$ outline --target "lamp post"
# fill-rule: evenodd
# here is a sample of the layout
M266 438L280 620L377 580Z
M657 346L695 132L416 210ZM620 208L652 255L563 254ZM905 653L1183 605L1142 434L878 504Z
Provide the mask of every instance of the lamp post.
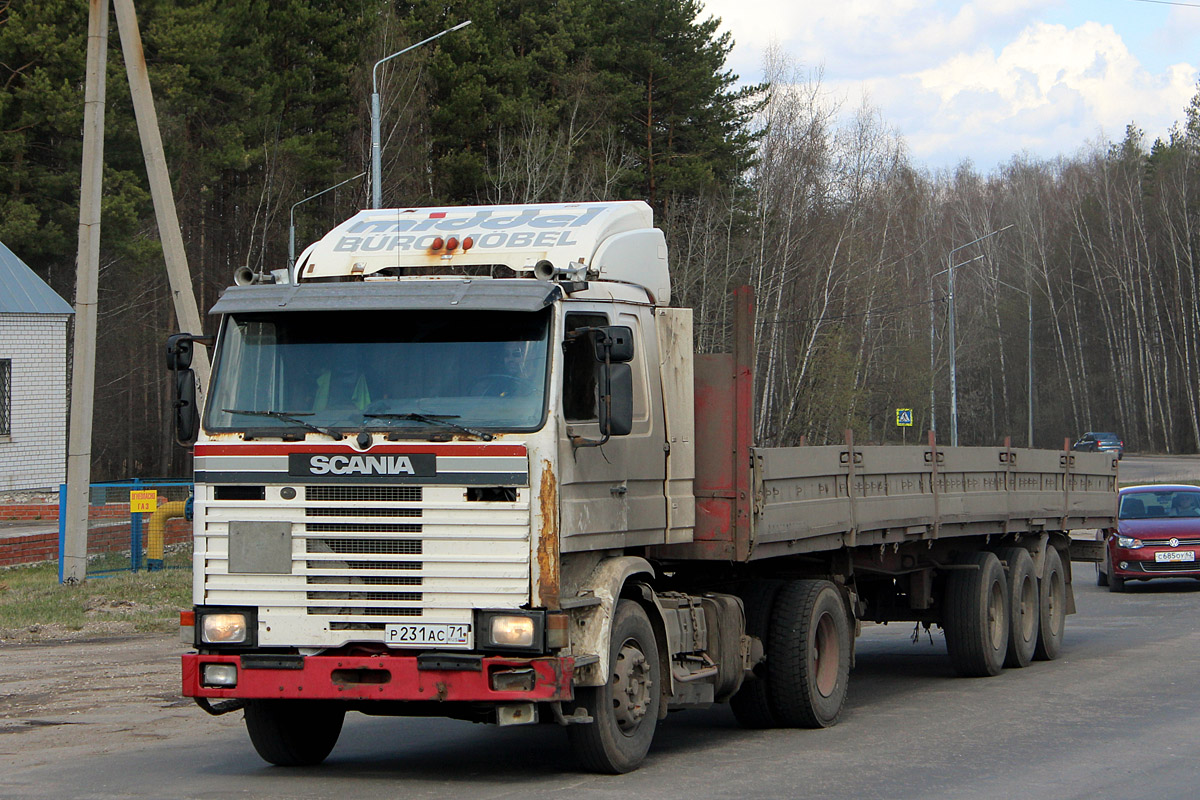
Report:
M950 250L947 261L948 265L948 297L950 374L951 410L951 446L958 446L957 386L956 375L955 299L954 284L954 271L959 265L953 264L953 254L959 251L1011 228L1015 225L1010 224L1002 228L992 231L971 241Z
M367 173L364 171L352 177L342 181L305 198L293 204L290 209L289 216L288 270L291 270L295 263L295 235L294 214L296 207L352 181L364 176Z
M381 208L381 152L380 129L380 102L377 85L377 70L380 65L451 32L461 29L471 24L471 20L466 20L451 28L442 31L419 42L375 62L372 73L371 118L371 208Z
M929 289L930 331L930 397L931 401L930 410L931 415L930 430L936 431L935 375L936 371L935 346L935 319L934 304L935 300L933 284L936 277L983 258L983 254L959 263L935 273L930 276Z

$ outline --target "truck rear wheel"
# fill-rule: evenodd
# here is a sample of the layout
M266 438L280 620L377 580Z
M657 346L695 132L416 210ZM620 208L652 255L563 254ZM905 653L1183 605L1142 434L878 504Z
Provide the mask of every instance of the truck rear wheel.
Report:
M767 689L777 724L787 727L823 728L832 726L838 721L846 699L850 664L851 630L846 607L836 586L827 580L806 579L789 582L780 589L775 600L767 643L771 673Z
M619 599L615 611L610 642L609 680L604 686L579 688L576 692L577 700L593 716L593 722L568 726L568 736L574 752L586 768L596 772L618 774L634 770L641 764L650 746L658 719L662 693L660 657L653 630L645 611L634 601Z
M942 625L945 631L948 653L956 672L965 677L995 676L1002 670L1007 652L1010 626L1008 588L1003 569L995 554L984 551L969 554L958 563L976 568L951 571L947 579Z
M1057 549L1052 546L1047 546L1042 573L1039 584L1040 618L1039 634L1034 656L1038 660L1052 660L1059 657L1065 625L1066 604L1066 586L1062 562ZM1110 589L1114 576L1110 575Z
M1039 585L1034 570L1034 564L1027 550L1020 547L1009 547L997 551L997 556L1008 564L1008 588L1010 604L1010 631L1007 653L1004 663L1005 667L1025 667L1031 662L1036 647L1040 625Z
M768 694L771 664L769 654L762 662L753 667L754 678L747 677L739 690L730 700L731 709L740 725L747 728L759 729L775 727L777 723ZM775 579L758 579L747 582L740 592L745 606L747 634L757 638L767 648L769 628L776 596L783 585L782 581Z
M264 761L280 766L309 766L322 763L336 744L343 725L345 712L344 706L335 702L295 700L260 700L246 700L245 711L245 722L253 747Z

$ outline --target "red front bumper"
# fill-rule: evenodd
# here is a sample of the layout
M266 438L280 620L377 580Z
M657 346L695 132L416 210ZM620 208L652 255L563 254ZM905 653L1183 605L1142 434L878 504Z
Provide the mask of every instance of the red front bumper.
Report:
M317 655L304 657L297 668L246 668L240 655L205 655L190 653L182 656L182 692L184 696L218 698L257 698L365 700L394 701L484 701L505 702L564 701L572 699L573 658L541 657L536 658L482 657L479 670L419 668L417 657L392 655L360 656ZM203 664L237 664L237 687L225 688L202 686ZM520 689L496 689L497 685L509 687L523 683Z

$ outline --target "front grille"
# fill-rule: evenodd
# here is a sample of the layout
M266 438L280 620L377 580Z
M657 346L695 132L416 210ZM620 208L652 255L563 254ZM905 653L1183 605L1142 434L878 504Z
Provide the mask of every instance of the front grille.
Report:
M1149 573L1188 573L1200 571L1200 563L1194 561L1190 562L1135 562L1140 564L1142 571Z
M415 539L342 539L324 538L322 539L307 539L306 544L308 554L323 553L367 555L421 554L423 541Z
M305 517L378 517L405 518L422 517L422 510L418 508L359 508L337 507L311 507L305 509Z
M423 487L401 486L308 486L306 490L306 499L310 501L325 502L390 503L409 502L420 502L423 497Z
M384 642L387 625L405 621L470 622L474 607L518 607L529 602L530 574L530 492L520 486L486 504L471 487L446 485L402 486L324 484L298 487L300 496L290 503L225 497L220 503L198 503L202 519L197 554L204 559L204 602L213 605L253 605L259 608L264 646L336 646L349 640ZM292 564L286 573L248 576L228 571L228 524L246 520L272 520L290 523ZM489 459L469 455L483 472L494 468Z
M315 523L309 522L306 526L306 530L310 532L351 532L374 533L419 533L423 527L419 524L393 523Z

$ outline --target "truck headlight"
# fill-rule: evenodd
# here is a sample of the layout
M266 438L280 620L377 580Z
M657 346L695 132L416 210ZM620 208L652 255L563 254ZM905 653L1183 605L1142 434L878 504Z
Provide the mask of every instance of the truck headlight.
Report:
M208 614L202 617L201 640L206 643L228 644L245 642L247 638L247 627L245 615L238 613L224 613L220 614Z
M533 644L534 626L533 620L524 616L496 616L491 619L490 636L492 643L503 646L528 647Z
M197 606L194 611L195 633L195 647L222 649L222 648L253 647L257 642L257 608L229 606Z
M523 650L540 652L544 649L545 629L545 612L538 610L534 611L514 610L481 610L476 612L476 629L481 640L476 644L483 649Z

